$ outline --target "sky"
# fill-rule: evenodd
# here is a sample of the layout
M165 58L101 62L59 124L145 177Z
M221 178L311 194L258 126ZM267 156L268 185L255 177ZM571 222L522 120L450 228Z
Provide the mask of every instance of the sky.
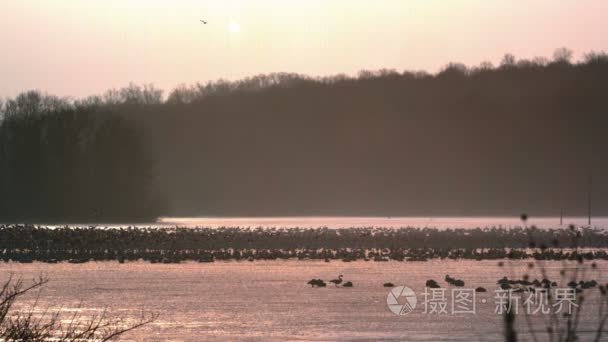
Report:
M320 76L342 73L354 75L360 70L388 69L437 71L450 61L476 65L483 61L498 63L506 52L521 58L550 57L556 48L567 47L573 50L577 59L590 50L608 50L608 0L532 0L528 1L496 0L223 0L0 0L0 97L14 96L22 91L36 89L59 96L82 97L125 86L131 82L139 84L150 83L167 91L178 85L222 79L232 80L262 73L291 72Z

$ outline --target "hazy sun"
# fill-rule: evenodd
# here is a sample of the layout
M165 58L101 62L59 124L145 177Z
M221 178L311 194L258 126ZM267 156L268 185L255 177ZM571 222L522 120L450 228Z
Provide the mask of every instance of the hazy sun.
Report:
M240 25L236 22L231 20L228 27L230 32L236 33L240 31Z

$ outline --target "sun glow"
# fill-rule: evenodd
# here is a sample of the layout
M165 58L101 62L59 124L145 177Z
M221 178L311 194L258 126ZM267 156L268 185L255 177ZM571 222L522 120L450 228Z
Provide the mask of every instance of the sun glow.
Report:
M168 91L180 83L193 84L222 78L237 79L260 73L284 71L323 76L341 73L356 75L360 69L410 69L437 72L451 59L472 66L486 59L498 65L504 53L509 52L521 58L550 55L555 48L561 46L572 48L579 58L581 53L606 46L604 37L608 34L608 25L604 25L607 1L586 1L584 6L572 1L537 0L523 6L508 0L485 1L397 0L380 1L350 0L264 0L258 1L236 0L94 0L82 1L0 0L0 42L8 42L10 48L3 49L0 65L0 97L17 95L22 90L40 88L57 95L82 97L103 92L109 88L120 87L129 83L152 83ZM522 35L526 35L526 43L513 47ZM72 82L56 82L60 73ZM101 45L105 53L98 53Z
M229 31L233 33L238 33L240 30L240 25L236 22L231 20L228 26Z

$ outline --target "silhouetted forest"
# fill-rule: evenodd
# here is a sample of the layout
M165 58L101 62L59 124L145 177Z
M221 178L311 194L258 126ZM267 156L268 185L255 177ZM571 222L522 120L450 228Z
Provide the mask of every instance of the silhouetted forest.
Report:
M7 120L16 99L5 103L2 130L2 216L35 213L43 217L77 212L84 215L101 202L117 211L115 217L150 213L166 215L511 215L524 211L539 215L586 215L590 173L593 177L592 207L594 215L608 214L608 141L605 137L608 109L605 83L608 78L608 54L589 52L580 62L572 62L572 52L559 48L551 59L520 60L508 54L497 67L485 62L474 68L451 62L438 74L394 70L362 71L356 78L343 75L319 78L283 73L261 75L234 82L222 81L178 87L165 96L152 86L133 86L65 104L53 97L46 118ZM167 205L153 210L133 207L138 196L152 198L152 179L159 192L166 195ZM92 165L106 165L105 169L92 175L78 171L73 158L74 152L88 157L77 160L80 168L100 170ZM44 139L53 139L55 145L33 146ZM132 124L142 132L139 140L128 127ZM108 126L124 127L116 136ZM86 136L85 145L69 142ZM92 124L103 115L107 125ZM107 173L125 169L121 175Z
M157 218L163 201L157 192L153 172L153 164L136 127L124 117L114 113L109 106L75 104L55 97L42 95L37 92L27 92L7 102L3 112L4 116L0 128L0 219L7 221L48 221L71 222L149 220Z

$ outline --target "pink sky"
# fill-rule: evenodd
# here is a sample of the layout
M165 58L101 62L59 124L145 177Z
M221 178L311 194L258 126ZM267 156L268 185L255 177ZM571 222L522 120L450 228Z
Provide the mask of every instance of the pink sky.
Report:
M554 49L565 46L574 50L577 59L590 50L608 50L608 0L537 0L525 1L503 0L397 0L393 1L317 0L247 0L172 0L4 0L0 12L0 97L13 96L24 90L37 89L61 96L81 97L133 83L152 83L166 91L181 83L189 84L222 78L236 79L256 74L282 71L319 75L343 73L356 74L358 70L386 68L435 71L451 61L474 65L486 60L497 64L504 53L509 52L521 58L550 57ZM205 19L210 22L204 26L198 19Z

